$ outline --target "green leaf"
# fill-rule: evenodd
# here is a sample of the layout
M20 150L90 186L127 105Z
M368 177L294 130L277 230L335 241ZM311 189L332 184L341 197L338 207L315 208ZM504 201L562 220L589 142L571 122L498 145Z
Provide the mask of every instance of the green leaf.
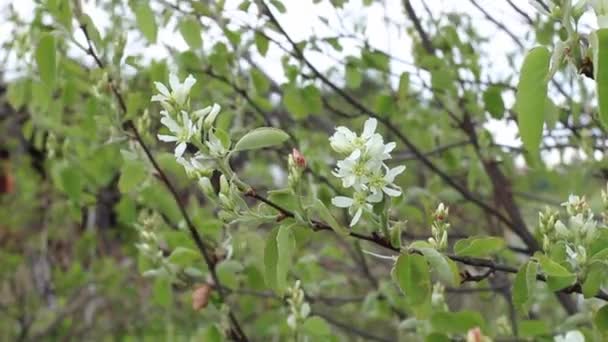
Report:
M327 336L331 334L331 330L327 322L322 317L316 316L311 316L305 320L301 328L303 332L310 336Z
M339 223L333 216L330 211L320 199L315 199L314 208L317 213L322 220L331 227L334 231L340 235L345 236L350 235L350 231Z
M487 88L483 94L483 99L486 111L495 119L500 119L504 116L505 107L504 102L502 97L501 88L496 86L492 86Z
M599 291L604 280L606 276L606 265L601 262L595 262L588 265L587 273L586 277L582 285L582 291L585 298L590 298L596 295Z
M480 312L462 311L459 312L438 312L432 315L430 320L434 331L445 333L465 333L470 329L477 327L481 328L483 331L485 324Z
M278 293L282 295L286 287L287 275L292 262L291 263L292 256L296 248L294 236L290 225L282 225L279 229L276 239L278 255L278 258L276 272L277 281L276 281Z
M302 89L301 94L303 100L306 105L307 109L307 113L312 114L322 112L323 104L320 91L313 85L308 85Z
M134 161L127 160L124 164L121 169L121 173L118 185L119 190L123 193L126 193L132 190L142 183L147 177L147 172L145 167L142 163Z
M603 336L604 336L608 335L608 305L604 305L600 310L598 310L594 317L593 321L595 326L600 332Z
M495 237L469 237L469 238L457 241L454 247L454 251L457 255L461 256L478 257L483 257L491 255L496 253L503 249L505 245L505 243L503 239Z
M460 276L458 270L455 266L452 261L439 252L433 248L427 247L423 247L421 248L417 248L427 259L432 268L437 274L440 280L446 284L450 286L457 286L460 282Z
M361 85L363 77L360 68L355 62L350 62L345 65L345 79L347 87L351 89L357 89Z
M259 70L254 68L250 72L253 85L257 94L265 94L269 89L270 83L266 76Z
M594 70L594 78L596 83L599 109L599 116L602 123L605 127L608 127L608 28L603 28L594 32L592 38L594 54L593 62Z
M546 322L538 320L523 320L519 322L519 332L521 337L533 337L547 335L551 334L551 330Z
M185 18L179 25L179 30L183 38L188 45L192 50L201 49L203 41L202 40L201 33L202 29L199 22L193 18Z
M196 251L192 249L180 246L174 249L168 258L168 261L173 264L180 266L181 268L185 268L190 266L194 263L200 259L200 254Z
M295 249L295 240L290 225L282 225L272 231L268 237L264 253L265 275L266 284L282 296L286 287L287 275L291 264L292 254Z
M517 113L519 132L524 146L531 155L535 157L538 153L542 135L547 94L548 79L547 78L551 55L547 48L543 47L536 47L528 52L524 60L520 73L520 78L517 89L515 109Z
M287 110L297 119L301 119L307 117L308 113L307 105L299 88L293 85L288 85L284 87L283 94L283 102Z
M266 284L268 287L274 290L277 289L277 270L278 258L277 235L279 230L279 226L270 232L267 238L266 243L264 250L264 262L265 268L264 272Z
M427 262L425 257L417 254L401 254L398 258L395 267L395 274L397 282L401 290L405 295L409 303L413 306L418 306L426 304L430 300L431 292L431 287L430 274Z
M282 144L284 142L289 139L289 135L280 129L271 127L260 127L244 135L234 146L234 151L242 151L259 149Z
M286 11L286 9L282 1L278 0L270 0L270 3L281 13L285 13Z
M172 301L172 290L171 283L169 277L165 276L157 276L155 280L153 288L153 295L152 297L154 302L158 305L164 308L170 308Z
M574 275L567 269L565 267L554 261L545 255L541 253L537 252L534 257L538 260L544 273L548 276L557 277L570 277Z
M147 40L151 43L155 43L157 38L157 25L155 19L155 15L149 6L149 1L139 1L134 10L136 18L136 22L139 29Z
M35 53L35 57L37 64L40 78L45 85L50 88L54 88L57 74L56 45L56 40L54 35L50 33L47 33L42 35L38 43Z
M243 271L243 265L239 262L235 260L225 260L218 264L216 271L219 279L221 283L225 286L233 288L238 286L237 274Z
M533 295L536 287L536 277L538 270L538 264L532 261L522 265L515 277L513 284L513 301L517 309L522 313L526 313L533 299Z
M258 51L262 56L266 56L269 46L269 42L265 35L261 33L256 31L254 35L255 44Z

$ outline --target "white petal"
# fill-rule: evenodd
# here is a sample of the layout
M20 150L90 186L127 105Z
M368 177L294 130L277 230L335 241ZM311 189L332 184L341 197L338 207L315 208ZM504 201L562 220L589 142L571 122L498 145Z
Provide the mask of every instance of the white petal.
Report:
M187 146L188 145L184 142L178 144L175 149L175 156L177 157L181 157L185 151Z
M367 138L371 137L375 131L377 126L377 120L374 118L370 118L364 123L364 127L362 135L362 137Z
M169 77L169 81L171 88L172 91L174 92L181 87L181 85L178 78L176 74L172 73L171 73Z
M351 206L352 206L353 202L354 202L352 198L347 197L343 196L337 196L333 198L332 199L332 204L337 207L343 208L347 208Z
M371 195L366 198L367 201L371 203L377 203L381 201L383 197L382 192L378 191L376 191Z
M352 219L350 223L350 227L353 227L359 220L362 214L362 208L359 208L356 212Z
M394 150L395 146L396 148L396 144L395 142L391 142L387 144L386 144L384 149L384 153L389 153Z
M165 116L161 118L161 123L166 126L170 130L175 133L180 131L180 127L175 120L167 116Z
M157 90L163 95L166 97L170 97L170 93L167 87L163 84L159 82L154 82L155 85Z
M167 100L167 98L166 96L161 94L158 94L151 97L151 99L152 102L162 102Z
M383 191L389 196L393 197L397 197L401 195L401 190L394 189L387 186L385 186L384 188L383 186Z
M165 135L159 134L157 136L160 141L169 142L173 142L178 140L177 137L169 135Z
M387 171L387 173L384 178L387 182L392 183L397 175L398 175L405 171L406 167L403 165L399 166L398 166Z
M197 81L190 73L187 78L185 80L183 86L185 92L188 93L189 93L192 87Z

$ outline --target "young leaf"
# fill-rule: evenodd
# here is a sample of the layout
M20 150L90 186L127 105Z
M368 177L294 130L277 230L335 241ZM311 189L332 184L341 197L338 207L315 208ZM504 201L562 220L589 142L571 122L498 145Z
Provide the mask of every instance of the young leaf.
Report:
M606 275L606 267L603 262L595 262L590 264L588 268L587 275L582 285L582 291L585 298L590 298L596 295L600 289Z
M438 312L433 314L430 321L434 331L446 333L465 333L470 329L477 327L479 327L483 330L485 323L482 316L479 312L463 311L458 312Z
M504 116L505 107L500 88L496 86L492 86L487 88L483 95L483 99L486 111L495 119L500 119Z
M538 269L538 264L535 262L529 262L521 266L521 267L516 276L513 285L513 302L518 310L523 313L527 312L529 306L533 297L533 294L536 287L536 277Z
M277 290L277 267L278 259L277 236L279 229L278 227L270 232L265 244L264 253L265 277L266 285L273 290Z
M173 250L171 254L168 258L169 262L177 265L183 268L190 266L196 261L200 259L200 254L196 251L185 247L179 246Z
M547 276L558 277L570 277L574 275L567 269L565 267L554 261L545 255L540 253L536 253L534 257L538 260L543 271Z
M53 88L56 80L56 41L54 35L50 33L45 33L40 39L35 52L35 56L41 81L47 86L45 87Z
M294 85L288 85L284 87L283 98L283 102L286 108L296 119L300 119L304 118L309 114L306 102L302 93L299 88Z
M259 53L263 56L265 56L268 50L269 44L269 42L267 38L261 33L256 31L254 37L256 47Z
M234 146L234 151L241 151L258 149L278 145L289 139L289 135L280 129L271 127L260 127L244 135Z
M483 257L491 255L496 253L504 248L505 244L504 240L500 238L494 237L469 237L469 238L457 241L454 247L454 251L457 255L461 256L478 257Z
M295 249L295 240L292 232L290 226L282 225L271 232L267 239L264 254L265 274L266 284L280 295L282 295L286 287L286 281L291 261L292 254Z
M417 248L426 258L434 271L435 271L441 281L450 286L457 286L460 281L460 276L457 268L454 268L451 260L446 257L433 248L424 247L422 248Z
M278 256L276 271L277 283L277 292L282 295L285 288L286 288L287 274L291 265L291 259L296 247L295 243L295 239L290 225L282 225L279 229L276 239Z
M608 28L602 28L594 32L592 41L594 42L594 59L593 63L594 69L594 78L596 83L598 99L600 120L605 127L608 127Z
M314 208L317 213L321 219L331 227L334 231L340 235L345 236L350 235L350 231L339 223L333 216L330 211L320 199L316 199L314 203Z
M544 120L545 107L547 99L548 72L551 55L547 48L543 47L536 47L528 52L524 60L520 73L520 77L517 89L515 109L516 110L520 135L525 148L533 157L538 154L541 140Z
M399 256L395 265L395 274L398 285L407 298L408 302L414 306L418 306L423 305L430 300L431 292L431 287L430 274L427 262L425 257L417 254L403 254Z
M331 330L327 322L322 318L318 316L312 316L307 318L304 322L302 326L302 331L311 336L326 336L331 334Z
M187 18L182 20L179 26L179 30L183 38L188 45L192 50L200 49L203 42L201 36L201 31L202 29L198 21L193 18Z
M154 13L149 6L149 1L140 1L136 6L134 10L136 18L136 22L139 29L147 40L151 43L155 43L157 38L157 26Z
M602 335L604 336L608 335L608 305L604 305L595 315L593 321L595 326Z

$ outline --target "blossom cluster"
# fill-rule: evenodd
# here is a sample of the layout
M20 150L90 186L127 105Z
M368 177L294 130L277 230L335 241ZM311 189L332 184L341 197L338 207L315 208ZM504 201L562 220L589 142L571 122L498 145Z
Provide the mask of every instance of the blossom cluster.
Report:
M575 269L580 267L586 263L588 246L593 242L597 235L598 222L584 197L570 195L568 201L561 204L563 205L569 217L564 221L560 220L557 212L551 210L547 210L539 214L539 230L543 238L543 250L548 251L553 244L557 242L561 242L565 243L565 247L569 262Z
M377 120L371 117L365 122L362 134L358 135L347 128L342 126L336 128L336 132L329 138L332 149L346 158L337 162L337 166L332 174L341 179L343 188L353 188L354 192L352 197L337 196L332 199L332 205L343 208L349 208L349 212L353 217L349 226L354 226L360 219L364 211L370 211L373 204L381 202L384 198L384 194L391 197L401 196L401 188L394 184L394 179L406 169L404 165L390 168L384 162L391 158L390 154L397 145L393 142L385 144L382 136L376 132Z
M211 128L221 109L217 103L198 110L192 110L190 104L190 92L196 80L191 74L181 83L175 74L171 74L169 78L170 89L165 85L159 82L154 83L159 93L151 97L151 101L160 103L163 108L160 121L172 134L157 134L158 140L165 142L174 142L176 146L174 152L176 158L190 176L201 176L209 171L204 165L204 161L222 156L228 151ZM183 157L189 143L200 148L194 156L187 158Z
M289 306L290 312L288 316L287 321L288 326L294 330L296 330L298 325L302 323L309 315L311 311L310 306L305 300L304 291L301 289L299 280L297 280L293 287L289 287L287 290L288 297L287 302Z

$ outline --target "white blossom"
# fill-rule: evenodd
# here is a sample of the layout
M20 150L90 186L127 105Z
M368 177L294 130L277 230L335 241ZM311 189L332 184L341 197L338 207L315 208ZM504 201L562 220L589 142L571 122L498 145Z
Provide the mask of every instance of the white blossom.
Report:
M228 152L221 141L213 132L209 132L208 139L205 143L209 149L209 153L211 157L215 157L219 158L222 157Z
M583 334L580 331L576 330L571 330L564 334L555 336L554 341L555 342L585 342L585 338Z
M343 126L336 127L336 132L329 138L332 149L338 153L347 156L343 159L338 161L332 173L341 180L344 188L354 188L353 197L339 196L332 199L332 204L337 207L348 208L352 217L350 225L354 226L361 218L363 211L372 209L372 203L378 203L382 201L385 195L395 197L402 195L401 188L394 183L396 176L402 173L406 167L402 165L390 169L384 162L392 157L390 153L395 149L396 145L393 141L385 145L382 135L376 133L377 119L371 118L364 123L363 131L360 136Z
M175 142L176 146L174 154L178 158L182 156L187 146L187 144L196 133L197 131L195 124L191 121L187 112L181 110L181 124L169 116L168 112L164 111L162 113L161 123L169 129L174 135L168 135L158 134L157 136L159 140L166 142Z
M173 104L177 104L177 109L183 108L189 98L189 94L192 87L196 82L196 80L191 74L181 83L176 75L172 73L169 78L170 90L163 84L159 82L154 82L155 85L160 94L154 95L151 100L159 102L167 109L167 104L169 107Z
M362 215L364 210L371 210L372 206L370 203L375 203L379 202L377 198L373 197L373 195L369 195L365 192L361 191L354 193L352 198L344 196L337 196L332 199L332 204L337 207L344 208L348 208L349 212L352 216L350 224L351 227L357 224L360 219Z
M589 2L593 8L595 12L597 17L598 25L601 28L608 28L608 0L589 0Z

